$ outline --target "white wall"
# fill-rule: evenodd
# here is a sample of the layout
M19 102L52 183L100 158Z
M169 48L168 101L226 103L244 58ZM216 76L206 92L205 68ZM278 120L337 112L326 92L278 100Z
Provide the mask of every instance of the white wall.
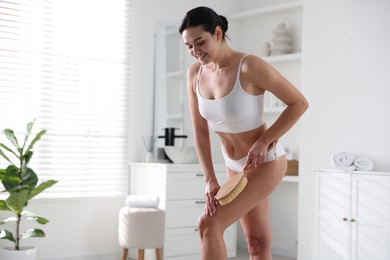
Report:
M390 163L388 149L390 142L390 122L388 114L390 110L390 79L389 75L390 61L390 17L388 13L390 9L390 2L386 0L344 0L340 1L304 0L303 40L302 90L310 102L310 108L300 123L300 148L301 154L299 196L299 260L310 260L312 220L312 173L315 168L330 168L329 158L332 153L338 150L345 150L371 157L374 161L377 170L390 171Z

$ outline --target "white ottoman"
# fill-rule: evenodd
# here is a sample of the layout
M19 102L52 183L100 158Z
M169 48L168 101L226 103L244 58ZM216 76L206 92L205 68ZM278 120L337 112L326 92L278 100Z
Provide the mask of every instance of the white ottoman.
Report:
M144 260L144 248L155 248L156 252L157 260L161 260L161 249L164 244L165 218L165 211L157 208L133 208L125 206L120 209L119 216L118 237L119 243L123 249L122 250L122 260L126 259L128 251L128 248L134 248L138 249L138 260Z

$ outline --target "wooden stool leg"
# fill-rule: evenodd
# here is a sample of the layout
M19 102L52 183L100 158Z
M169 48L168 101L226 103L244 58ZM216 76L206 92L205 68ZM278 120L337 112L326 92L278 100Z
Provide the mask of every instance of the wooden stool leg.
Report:
M138 249L138 260L144 260L144 249Z
M122 251L122 256L121 260L126 260L128 251L128 248L123 248Z
M157 260L161 260L161 248L157 248L156 251L156 256Z

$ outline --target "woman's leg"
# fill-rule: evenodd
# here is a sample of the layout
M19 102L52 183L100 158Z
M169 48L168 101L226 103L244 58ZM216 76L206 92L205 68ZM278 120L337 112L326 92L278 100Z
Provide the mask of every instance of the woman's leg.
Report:
M212 217L209 216L204 213L199 220L198 228L200 235L201 240L202 256L202 260L227 260L227 252L223 237L224 231L226 228L216 222L210 221Z
M269 201L267 197L266 199L262 200L258 205L246 214L240 219L241 225L242 225L247 242L251 260L272 260L271 249L271 232L269 220Z
M199 219L198 228L201 238L202 254L202 260L226 260L226 248L223 239L223 231L227 228L257 206L261 204L275 188L280 182L285 173L287 165L285 155L276 160L261 164L258 168L250 168L247 173L248 183L244 190L230 203L226 205L217 207L216 215L210 216L203 213ZM229 175L231 175L232 171L228 170Z

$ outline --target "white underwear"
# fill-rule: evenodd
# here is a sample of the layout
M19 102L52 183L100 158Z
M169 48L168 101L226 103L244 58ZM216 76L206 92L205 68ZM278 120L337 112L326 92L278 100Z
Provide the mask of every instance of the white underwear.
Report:
M223 149L221 149L224 157L226 166L228 167L232 170L236 172L241 172L243 169L245 165L247 158L247 156L237 160L230 159ZM282 145L278 142L277 142L274 149L270 150L266 155L264 160L263 163L268 162L275 160L285 154L285 151Z

